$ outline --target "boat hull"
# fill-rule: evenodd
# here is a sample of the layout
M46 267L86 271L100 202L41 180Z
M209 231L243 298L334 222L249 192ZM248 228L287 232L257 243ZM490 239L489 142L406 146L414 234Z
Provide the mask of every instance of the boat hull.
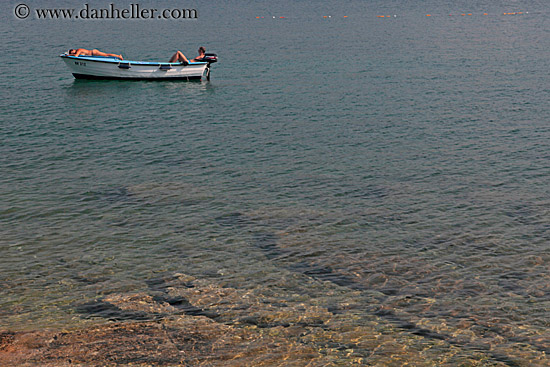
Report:
M81 56L77 57L65 55L61 55L63 60L75 78L80 79L102 79L125 80L200 80L209 66L208 62L202 62L190 63L186 65L179 63L167 63L120 60L112 57L88 56L83 57Z
M133 80L137 81L150 80L185 80L189 81L193 80L200 81L202 78L202 76L177 76L161 77L163 78L157 77L138 77L116 76L92 75L86 74L72 73L75 79L100 80Z

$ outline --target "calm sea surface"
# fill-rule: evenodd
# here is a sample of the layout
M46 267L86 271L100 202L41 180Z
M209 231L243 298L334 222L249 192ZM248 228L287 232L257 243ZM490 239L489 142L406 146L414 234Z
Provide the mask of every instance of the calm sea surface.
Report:
M390 364L397 359L429 365L481 363L506 366L549 365L550 342L550 35L548 2L543 0L457 1L244 2L218 1L141 3L144 7L197 8L197 20L60 20L16 19L12 13L17 1L2 4L0 28L0 110L0 330L79 327L109 320L83 306L116 295L159 294L161 282L176 276L192 277L209 289L232 289L268 304L265 315L291 308L322 309L331 314L322 332L340 335L340 347L333 347L336 362L349 354L366 364ZM177 49L192 57L200 44L220 56L209 82L76 81L57 55L72 47L96 48L135 60L167 60ZM296 340L330 353L314 325L294 323L304 331ZM85 2L61 1L52 6L81 8ZM44 2L26 1L32 10ZM223 322L238 328L240 324L228 318ZM375 347L366 339L384 341ZM345 340L350 329L358 334ZM121 9L130 2L115 2Z

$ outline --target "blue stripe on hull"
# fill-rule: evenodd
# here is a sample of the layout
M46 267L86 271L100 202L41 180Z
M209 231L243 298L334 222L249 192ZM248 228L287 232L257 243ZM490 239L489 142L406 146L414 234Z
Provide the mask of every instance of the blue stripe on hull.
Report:
M136 78L109 76L101 76L73 73L73 76L77 79L82 79L105 80L110 80L143 81L143 80L156 81L178 80L199 81L201 80L201 76L184 76L180 77L152 78Z

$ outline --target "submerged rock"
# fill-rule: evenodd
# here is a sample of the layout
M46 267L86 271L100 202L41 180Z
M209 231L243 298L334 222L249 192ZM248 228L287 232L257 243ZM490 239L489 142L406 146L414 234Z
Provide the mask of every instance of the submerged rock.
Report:
M320 353L311 346L300 344L287 339L282 335L268 334L245 328L235 328L218 323L204 317L194 317L186 315L157 322L145 322L115 323L79 330L65 332L43 331L9 334L0 334L0 364L8 366L42 366L46 367L81 366L118 366L122 365L143 366L267 366L284 364L289 365L307 365L315 366L330 365L330 359Z
M389 307L378 311L381 316L374 315L372 310L362 309L364 292L323 286L301 275L305 288L313 292L304 298L301 294L280 296L277 289L240 289L210 280L199 279L183 274L174 274L155 280L151 293L115 294L77 307L83 317L94 319L78 330L43 330L27 332L0 332L0 366L186 366L345 366L378 365L453 366L462 365L515 366L527 361L535 367L547 363L545 333L541 330L536 347L525 343L521 350L506 342L513 331L496 328L500 323L484 325L465 318L458 329L445 324L443 319L426 318L407 321L398 309L410 305L425 307L431 303L427 299L405 296L387 298ZM341 300L328 306L325 302L336 299ZM480 338L481 331L475 329L484 326L484 337ZM326 292L336 292L327 298ZM90 326L90 322L103 322Z

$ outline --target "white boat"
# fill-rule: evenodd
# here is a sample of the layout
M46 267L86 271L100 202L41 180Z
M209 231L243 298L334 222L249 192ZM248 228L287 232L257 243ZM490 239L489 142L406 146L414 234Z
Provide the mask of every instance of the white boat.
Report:
M218 60L216 54L206 54L204 61L185 63L178 63L121 60L115 57L95 56L72 56L65 53L60 56L69 68L75 78L80 79L113 79L136 80L200 80L205 73L208 81L210 76L210 65Z

